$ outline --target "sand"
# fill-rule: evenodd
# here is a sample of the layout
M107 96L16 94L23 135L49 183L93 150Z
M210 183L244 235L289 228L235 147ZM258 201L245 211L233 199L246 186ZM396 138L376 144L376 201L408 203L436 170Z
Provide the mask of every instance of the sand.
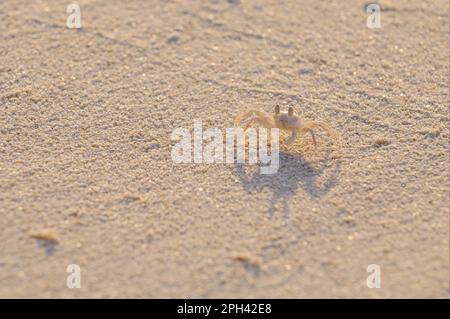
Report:
M284 1L274 0L158 1L80 0L82 30L66 28L68 1L1 0L0 13L0 297L78 298L82 297L193 298L319 298L449 298L449 287L448 2L443 0L409 0L381 1L381 29L366 27L365 1ZM231 128L235 114L250 109L271 112L277 103L285 110L290 105L303 119L324 121L343 135L340 149L319 130L316 150L308 136L280 152L281 167L276 175L259 175L254 167L229 164L175 164L171 158L171 132L178 127L192 128L195 119L202 119L204 127ZM70 289L66 287L67 265L76 264L81 267L81 289ZM381 289L366 287L369 264L381 266Z

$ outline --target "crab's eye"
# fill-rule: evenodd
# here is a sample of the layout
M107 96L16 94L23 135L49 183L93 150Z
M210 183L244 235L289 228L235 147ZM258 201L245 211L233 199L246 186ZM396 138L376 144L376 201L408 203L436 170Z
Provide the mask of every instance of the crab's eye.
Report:
M280 107L281 106L277 105L275 107L275 114L279 114L280 112Z
M288 115L291 116L294 114L294 111L292 107L289 107L288 111Z

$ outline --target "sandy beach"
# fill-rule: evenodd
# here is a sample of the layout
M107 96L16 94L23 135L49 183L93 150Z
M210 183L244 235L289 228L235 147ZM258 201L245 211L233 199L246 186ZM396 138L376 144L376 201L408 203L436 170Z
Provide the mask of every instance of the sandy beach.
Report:
M449 298L449 149L448 145L449 76L449 2L442 0L375 0L381 7L381 28L367 27L366 1L356 0L262 0L159 1L79 0L81 29L66 27L68 0L1 0L0 5L0 298L413 298ZM284 112L291 106L302 119L325 122L343 137L340 145L319 129L315 148L309 135L297 139L294 145L280 147L280 166L277 174L261 175L255 165L191 163L179 164L173 162L171 133L177 128L192 130L195 120L201 120L204 128L229 129L236 115L249 109L272 113L277 103ZM369 288L367 266L374 264L381 268L381 288ZM80 265L81 288L69 289L67 266Z

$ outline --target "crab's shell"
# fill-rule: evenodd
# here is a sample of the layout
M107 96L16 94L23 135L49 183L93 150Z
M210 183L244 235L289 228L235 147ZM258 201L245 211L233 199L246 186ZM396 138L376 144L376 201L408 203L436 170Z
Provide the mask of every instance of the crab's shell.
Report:
M299 126L300 122L298 117L296 116L291 116L287 114L289 113L279 113L281 114L276 114L275 113L274 118L276 125L279 129L286 130L291 130Z

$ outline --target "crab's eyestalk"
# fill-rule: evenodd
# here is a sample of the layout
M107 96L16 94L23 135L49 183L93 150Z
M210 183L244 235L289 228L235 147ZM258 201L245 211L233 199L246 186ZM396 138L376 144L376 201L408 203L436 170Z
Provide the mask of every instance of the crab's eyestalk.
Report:
M288 115L291 116L295 115L294 114L294 112L293 107L289 107L288 111Z
M277 105L275 107L275 114L280 114L280 107L281 106Z

